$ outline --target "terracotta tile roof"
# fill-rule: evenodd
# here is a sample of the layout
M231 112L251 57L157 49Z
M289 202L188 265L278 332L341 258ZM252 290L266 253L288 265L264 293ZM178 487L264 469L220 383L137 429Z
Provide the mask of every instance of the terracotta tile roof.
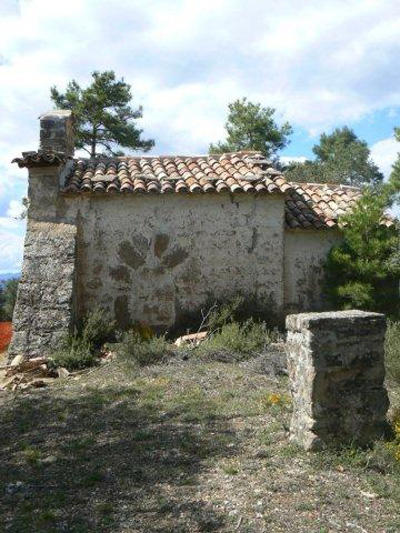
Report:
M66 162L68 158L64 153L60 152L48 151L44 150L40 150L37 152L33 151L27 152L22 152L22 158L16 158L12 160L12 163L17 163L20 168L26 167L29 168L37 166L37 167L54 165L58 165Z
M361 189L355 187L337 184L305 183L298 183L290 182L291 190L286 194L285 209L285 213L286 227L290 229L323 229L338 228L338 221L340 216L350 212L362 195ZM390 216L386 216L382 221L383 225L389 227L394 225L394 221Z
M76 159L65 184L65 192L150 193L202 193L221 192L286 193L290 188L288 182L277 170L268 167L267 161L257 152L242 152L231 154L189 157L185 156L162 156L98 159Z
M361 196L361 190L357 188L353 187L336 184L302 183L291 183L291 190L288 194L286 200L286 208L285 212L286 226L291 229L302 228L312 228L316 229L337 227L338 218L350 210Z
M284 194L286 206L285 213L287 229L333 229L338 227L338 217L350 211L361 195L361 189L335 184L301 183L289 183L280 172L272 168L269 163L259 152L244 151L230 154L198 156L153 156L87 159L75 159L71 162L62 192L66 194L87 193L122 193L126 194L167 193L276 193ZM67 160L64 154L40 151L23 153L23 157L13 160L21 166L59 165ZM388 217L382 221L387 226L393 225L393 220Z

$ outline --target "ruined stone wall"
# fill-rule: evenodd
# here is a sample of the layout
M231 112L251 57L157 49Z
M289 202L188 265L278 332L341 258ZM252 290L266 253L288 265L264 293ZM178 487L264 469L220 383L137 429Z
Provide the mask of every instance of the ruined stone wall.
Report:
M135 321L142 321L160 329L168 328L178 322L184 322L191 313L198 312L208 299L228 299L239 292L263 308L266 313L281 311L283 303L283 272L284 202L281 196L264 196L216 194L212 195L173 195L60 197L59 213L65 221L78 221L78 286L80 315L97 306L107 309L121 326L128 326Z
M323 266L329 251L334 244L340 241L341 237L339 231L329 230L285 230L284 259L284 282L285 286L284 307L286 313L327 310L327 303L323 296L321 289L323 284L324 274Z
M293 407L291 426L291 438L306 449L315 449L328 446L353 443L364 445L385 435L387 428L386 415L389 403L387 393L384 387L384 343L386 324L384 315L359 311L342 311L338 312L308 313L294 315L286 317L288 366Z

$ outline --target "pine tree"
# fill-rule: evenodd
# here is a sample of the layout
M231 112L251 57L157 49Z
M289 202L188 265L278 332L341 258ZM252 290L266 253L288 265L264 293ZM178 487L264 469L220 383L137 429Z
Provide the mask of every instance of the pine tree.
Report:
M92 75L93 81L88 87L82 88L74 79L69 83L65 93L60 93L55 86L51 88L51 98L57 109L68 109L73 110L75 119L75 130L76 148L86 150L92 158L104 153L108 155L123 155L118 146L135 150L147 151L155 145L154 140L142 140L141 135L143 130L137 128L135 120L142 118L143 114L142 106L132 110L129 104L132 98L130 86L122 79L117 81L114 71L101 72L95 71Z
M227 121L225 125L228 135L226 141L217 143L216 145L211 144L209 148L209 153L222 153L239 151L244 150L256 150L261 152L268 158L274 157L278 151L284 148L289 142L288 136L292 133L292 128L287 122L280 126L274 120L275 109L269 107L264 108L258 103L253 103L247 100L247 97L233 102L228 105L229 112Z
M369 147L366 142L359 139L352 129L346 127L336 129L330 134L322 134L318 144L313 147L313 151L316 157L315 161L307 161L303 163L294 163L286 170L285 174L291 181L339 183L357 186L368 184L373 185L382 182L383 176L376 164L371 160Z
M400 275L399 246L400 248L399 227L397 222L391 227L386 227L382 222L386 210L393 200L393 189L386 185L376 188L367 190L350 214L341 218L343 240L331 249L325 266L326 272L326 294L335 309L347 309L354 308L387 313L391 316L398 316L400 309L399 287Z

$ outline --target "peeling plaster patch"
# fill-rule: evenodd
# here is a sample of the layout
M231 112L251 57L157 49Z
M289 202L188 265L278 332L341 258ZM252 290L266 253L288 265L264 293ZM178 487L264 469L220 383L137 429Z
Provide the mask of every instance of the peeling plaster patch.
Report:
M168 235L164 234L157 234L155 238L154 244L154 248L155 254L158 258L161 258L162 254L167 250L169 243L170 240Z
M182 248L178 247L177 247L171 251L168 255L164 257L163 262L163 264L169 268L173 268L177 266L186 260L189 255L188 251Z
M145 259L143 257L134 247L131 243L127 241L123 241L119 247L118 254L120 259L127 265L135 269L139 268L141 266L145 263Z
M123 282L128 283L132 280L131 279L129 271L126 267L121 265L115 268L111 268L109 269L110 275L114 280Z
M117 296L114 302L114 309L115 315L118 325L125 329L131 325L131 320L129 310L128 301L128 297L125 295Z

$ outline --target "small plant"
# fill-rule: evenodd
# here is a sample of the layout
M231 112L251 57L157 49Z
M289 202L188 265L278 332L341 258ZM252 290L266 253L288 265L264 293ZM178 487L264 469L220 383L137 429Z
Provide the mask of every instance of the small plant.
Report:
M83 322L81 336L84 343L96 349L98 349L106 342L113 340L116 325L114 321L112 321L104 310L98 308L87 314Z
M393 437L392 441L386 444L387 449L388 449L398 463L400 468L400 411L395 416L393 422Z
M141 366L155 364L165 360L166 357L172 353L172 346L165 338L165 336L143 337L136 329L125 334L119 346L119 353L127 359L136 363Z
M386 368L389 378L395 382L400 385L400 322L399 321L395 322L389 322L386 334L385 343L385 364Z
M92 345L88 344L81 338L77 336L72 336L67 338L59 350L55 352L51 359L51 366L56 368L63 367L71 371L81 370L87 367L94 365L97 359L97 355Z
M197 352L199 356L223 361L227 361L245 359L254 354L264 350L270 342L275 340L276 334L268 330L265 323L258 323L250 319L242 323L234 322L226 323L208 339L199 345Z
M98 351L105 342L113 340L115 328L115 323L109 319L106 313L102 310L96 309L85 317L80 328L72 335L65 339L58 351L56 351L51 359L51 366L56 367L64 367L71 371L80 370L93 365L98 361Z

